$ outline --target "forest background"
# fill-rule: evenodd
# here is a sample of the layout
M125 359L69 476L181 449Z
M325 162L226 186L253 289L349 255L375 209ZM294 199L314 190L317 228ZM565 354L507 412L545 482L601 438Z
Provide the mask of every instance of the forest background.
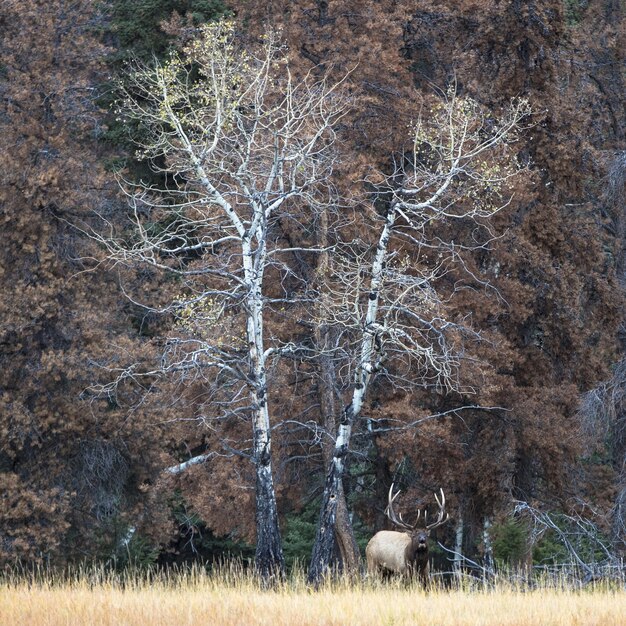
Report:
M295 76L321 68L344 82L352 105L337 130L339 156L333 186L372 192L363 181L369 168L388 172L422 103L450 88L496 113L515 97L527 97L535 115L518 144L517 160L527 169L508 206L494 217L495 238L485 247L461 253L463 271L451 268L437 283L446 319L468 322L477 338L466 345L455 389L444 393L438 385L391 385L384 372L373 380L355 428L343 483L344 512L337 511L337 559L348 564L352 529L361 543L385 525L384 507L392 481L404 489L404 510L427 506L442 486L452 522L438 531L439 541L471 558L493 558L516 563L544 563L571 557L557 541L568 520L592 520L594 535L618 557L626 548L626 442L623 287L626 233L623 196L626 177L624 81L624 7L616 0L418 2L219 2L211 0L3 1L0 5L1 174L0 197L2 204L0 383L0 561L62 565L78 561L168 563L235 555L252 556L255 539L255 476L248 414L222 417L223 398L205 380L186 385L161 375L127 377L110 392L119 371L150 372L179 321L158 307L179 294L177 281L146 269L107 264L97 243L85 231L102 232L102 219L120 225L130 209L118 183L119 172L136 181L152 175L131 141L142 130L119 123L112 112L116 79L129 59L165 59L170 47L183 45L201 23L232 15L242 39L254 45L270 25L281 32ZM340 377L327 386L322 359L294 358L270 369L274 483L287 562L311 556L327 466L348 389ZM316 329L299 320L300 308L272 316L270 333L314 344ZM316 277L320 257L293 252L298 277ZM311 235L285 220L281 236L296 248ZM559 522L556 531L537 526L541 511ZM460 224L444 235L459 242L471 236ZM373 218L358 204L354 220ZM589 561L607 556L590 549Z

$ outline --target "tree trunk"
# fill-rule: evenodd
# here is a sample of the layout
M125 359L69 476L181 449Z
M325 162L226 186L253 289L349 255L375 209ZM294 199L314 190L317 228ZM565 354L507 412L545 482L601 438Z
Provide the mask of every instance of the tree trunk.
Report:
M255 570L267 584L274 579L282 579L284 575L284 560L280 535L275 494L269 453L264 453L256 461L256 519L257 541L255 556Z
M342 483L340 482L337 502L337 506L335 526L335 537L340 563L341 572L349 576L354 576L360 571L361 559L359 548L354 535L352 523L349 514L345 495Z
M325 496L320 515L320 520L325 519L324 524L319 526L313 550L309 579L313 582L318 582L325 572L331 569L341 570L350 575L358 570L360 563L360 554L355 540L346 502L341 476L332 478L331 494ZM336 329L320 323L315 330L315 338L318 351L319 377L319 398L325 433L336 433L337 411L336 374L332 355L338 340ZM322 296L320 300L320 320L324 317L327 293L323 286L330 270L331 260L328 250L328 213L325 209L320 215L318 234L318 245L325 251L320 254L317 274ZM331 467L333 458L333 445L327 439L323 447L323 461L325 467Z
M331 553L322 555L318 552L317 558L322 564L325 569L330 568L351 575L358 571L360 564L360 553L355 539L346 501L342 480L338 480L336 497L335 540ZM325 430L328 434L336 432L336 417L337 413L336 390L336 375L330 351L337 343L337 334L333 329L323 325L319 325L316 331L316 340L321 353L318 360L320 377L319 388L320 405ZM333 446L328 439L323 448L323 459L325 467L329 467L332 460Z
M485 574L491 576L494 572L494 565L493 548L491 540L491 535L490 531L491 527L491 520L485 517L483 525L484 562Z
M379 435L373 434L371 438L373 448L374 468L374 501L386 503L388 498L388 487L393 481L393 476L390 471L386 456L380 450L380 446L378 445ZM388 528L389 521L384 509L377 505L373 512L373 527L377 530Z
M351 432L354 416L351 403L343 412L341 422L324 488L317 531L312 554L308 580L313 583L318 583L328 572L331 567L335 544L335 536L337 509L337 505L340 495L340 487L345 465L345 458L348 452Z
M381 232L371 268L371 279L367 306L355 380L351 402L343 411L325 484L317 532L312 554L308 580L316 585L331 567L337 517L337 505L340 495L340 487L345 467L345 459L349 451L350 440L354 421L360 414L371 378L377 367L376 327L380 290L384 277L389 243L396 216L396 209L392 206L386 216L384 227Z
M279 525L275 492L272 473L271 452L270 425L266 393L265 369L263 362L258 373L255 401L257 406L254 418L254 460L256 471L256 519L257 541L255 557L255 565L257 573L267 582L272 578L284 576L284 560Z
M255 569L265 583L269 583L273 578L284 578L284 560L278 518L276 499L272 473L271 442L271 433L268 402L268 392L264 346L263 325L263 304L262 285L265 249L265 233L263 233L257 253L255 268L249 240L243 240L244 266L246 279L249 289L247 300L247 334L249 350L249 366L254 408L253 415L253 458L256 470L256 520L257 542L255 557Z
M463 550L464 528L463 516L460 513L455 532L455 544L454 553L453 570L460 584L463 564Z

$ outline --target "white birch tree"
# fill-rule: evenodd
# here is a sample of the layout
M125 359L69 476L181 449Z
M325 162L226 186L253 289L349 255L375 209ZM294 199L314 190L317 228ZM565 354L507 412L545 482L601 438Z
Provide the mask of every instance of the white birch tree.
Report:
M514 145L530 114L529 102L519 98L497 117L470 98L457 96L452 88L429 109L424 109L410 131L410 148L398 158L390 175L376 174L369 182L378 190L373 195L375 219L371 225L375 247L365 241L352 241L338 247L321 302L328 306L320 322L334 328L340 338L334 356L345 373L347 402L336 433L333 457L327 472L319 522L309 575L310 581L318 581L331 566L337 498L354 425L361 412L373 378L383 373L391 383L406 387L435 386L443 390L458 389L457 374L461 359L455 347L465 329L446 317L446 305L437 289L437 280L463 262L459 251L485 245L493 236L488 220L508 205L511 196L507 194L509 183L524 167L517 161ZM463 223L473 240L469 243L446 240L441 233L453 222Z
M289 253L293 251L281 236L277 218L287 215L295 221L315 208L330 178L334 161L334 127L347 108L338 86L310 75L296 82L290 75L286 54L275 35L269 33L254 54L238 46L233 23L224 21L202 27L197 37L181 52L162 65L133 67L125 80L118 115L139 125L144 136L138 151L167 182L160 187L123 181L130 208L128 229L97 235L112 260L129 265L147 265L177 277L178 288L165 310L177 319L176 333L164 342L160 365L153 371L139 373L135 368L120 371L113 385L125 379L166 374L178 377L182 385L199 379L220 392L225 413L250 416L252 428L252 457L256 473L256 570L266 579L284 571L272 469L268 363L291 347L270 342L264 332L265 315L272 299L266 294L268 269L277 282L289 272Z

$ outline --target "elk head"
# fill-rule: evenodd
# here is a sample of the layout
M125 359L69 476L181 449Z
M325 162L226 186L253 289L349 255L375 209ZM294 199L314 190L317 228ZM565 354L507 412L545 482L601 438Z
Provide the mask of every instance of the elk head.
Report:
M369 542L366 549L366 555L369 572L385 571L418 576L422 581L426 582L428 578L428 537L433 529L443 524L449 519L449 515L445 513L445 496L441 488L440 495L435 494L435 499L439 507L436 518L432 523L428 523L426 511L418 510L417 517L413 524L409 524L403 520L402 515L394 512L394 503L400 494L400 490L394 494L394 484L392 484L388 496L388 504L385 513L392 523L403 531L379 531Z

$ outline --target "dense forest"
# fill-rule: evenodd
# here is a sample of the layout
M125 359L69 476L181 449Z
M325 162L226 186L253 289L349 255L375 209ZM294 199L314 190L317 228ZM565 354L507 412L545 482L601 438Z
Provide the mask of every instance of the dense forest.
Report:
M297 1L143 0L4 0L0 5L1 180L0 319L0 562L62 566L77 562L163 564L239 556L255 560L263 575L309 560L313 579L330 567L357 569L364 542L390 523L384 513L391 484L402 490L398 505L408 519L419 509L435 510L435 493L444 490L450 521L436 530L441 568L468 563L546 564L557 561L608 562L626 554L626 388L624 290L626 259L626 191L625 8L619 0Z

